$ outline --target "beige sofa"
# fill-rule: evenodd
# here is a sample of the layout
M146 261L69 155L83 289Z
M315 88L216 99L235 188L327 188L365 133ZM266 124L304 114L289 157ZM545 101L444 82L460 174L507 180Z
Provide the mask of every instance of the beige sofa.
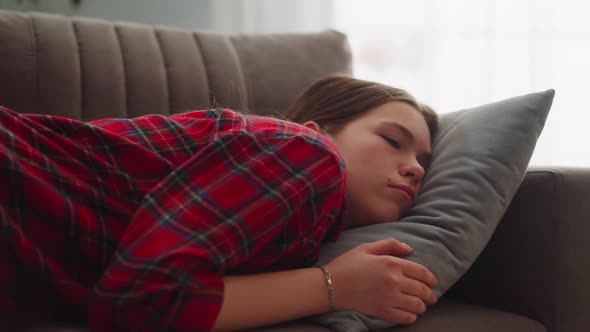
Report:
M167 114L217 105L264 114L283 112L291 99L309 83L322 75L336 72L351 73L351 56L345 35L334 31L311 34L253 35L225 35L127 23L41 14L27 14L0 10L0 103L19 112L56 114L84 120L106 117L131 117L149 113ZM387 331L455 331L520 331L581 332L590 331L590 240L590 169L557 167L530 169L519 191L487 248L464 278L436 305L411 326L395 328ZM298 323L260 329L266 331L327 331L324 327ZM86 331L84 327L65 328L63 323L51 327L39 327L33 331Z

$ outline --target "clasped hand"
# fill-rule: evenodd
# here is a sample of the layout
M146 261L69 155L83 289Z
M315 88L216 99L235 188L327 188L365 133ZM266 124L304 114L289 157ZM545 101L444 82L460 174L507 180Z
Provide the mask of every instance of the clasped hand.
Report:
M360 312L366 315L402 324L409 324L415 322L418 315L425 312L428 304L435 304L438 299L432 289L437 283L435 276L425 267L417 263L398 257L411 253L412 249L407 245L392 238L361 245L332 260L327 266L331 274L335 297L336 310L352 310Z

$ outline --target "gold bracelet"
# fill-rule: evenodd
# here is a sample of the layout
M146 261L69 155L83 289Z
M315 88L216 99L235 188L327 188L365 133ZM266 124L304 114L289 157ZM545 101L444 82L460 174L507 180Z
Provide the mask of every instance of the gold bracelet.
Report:
M327 286L328 290L329 306L329 312L335 311L334 290L333 291L331 276L328 270L325 266L319 266L319 267L323 272Z

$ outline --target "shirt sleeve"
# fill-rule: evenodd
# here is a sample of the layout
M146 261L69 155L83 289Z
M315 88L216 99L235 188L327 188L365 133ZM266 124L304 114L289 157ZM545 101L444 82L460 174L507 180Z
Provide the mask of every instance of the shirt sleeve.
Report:
M335 228L340 230L345 188L345 175L342 160L316 137L297 136L284 138L279 135L254 135L250 133L234 132L217 138L178 168L148 194L131 222L112 263L97 284L90 299L90 321L93 331L126 331L131 330L154 331L207 331L212 328L219 313L223 299L223 275L233 273L252 273L307 266L316 261L322 239Z

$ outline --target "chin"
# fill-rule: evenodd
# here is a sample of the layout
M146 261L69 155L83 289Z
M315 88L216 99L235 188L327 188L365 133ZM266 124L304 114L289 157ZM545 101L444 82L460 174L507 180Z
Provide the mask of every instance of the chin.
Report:
M373 219L373 220L372 224L397 222L401 217L401 215L399 211L388 211L390 212L380 214L379 217Z
M385 222L395 222L400 220L403 216L405 211L400 211L396 210L396 211L386 214L388 215L383 219L388 221Z
M383 208L384 204L382 202L376 206L365 206L365 208L359 208L355 210L356 213L349 215L350 218L345 227L350 228L359 227L376 224L396 222L401 218L406 211L403 209L399 209L399 207L388 204L387 208Z

